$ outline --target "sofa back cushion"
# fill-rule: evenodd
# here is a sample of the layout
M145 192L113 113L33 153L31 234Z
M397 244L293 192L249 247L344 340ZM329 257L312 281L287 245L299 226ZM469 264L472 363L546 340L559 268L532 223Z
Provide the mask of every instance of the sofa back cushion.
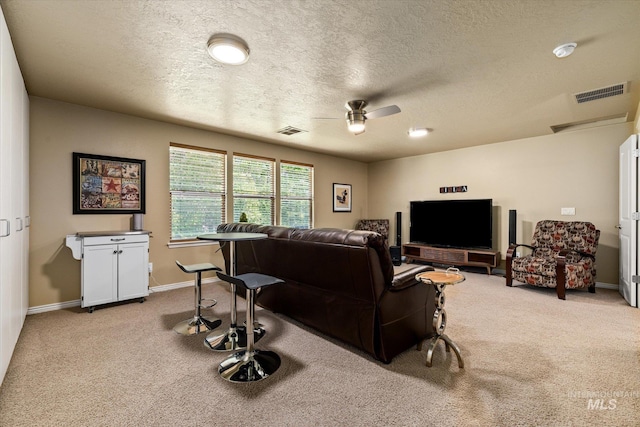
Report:
M573 221L574 222L566 221L545 220L537 222L532 241L532 246L539 248L543 252L554 255L564 249L579 251L594 255L596 253L600 232L596 229L595 225L589 222Z
M246 250L238 254L239 260L241 255L245 257L244 262L256 266L263 274L271 274L279 277L286 273L286 279L317 285L324 288L346 283L355 283L365 281L369 284L369 293L373 276L381 276L376 279L389 286L393 281L394 271L388 247L383 237L376 232L326 228L303 230L277 226L266 226L244 223L231 223L218 226L218 232L254 232L267 234L270 239L236 243L238 248L251 246L253 260L245 259L250 254ZM333 281L327 279L345 274L352 276ZM333 289L343 293L346 289Z

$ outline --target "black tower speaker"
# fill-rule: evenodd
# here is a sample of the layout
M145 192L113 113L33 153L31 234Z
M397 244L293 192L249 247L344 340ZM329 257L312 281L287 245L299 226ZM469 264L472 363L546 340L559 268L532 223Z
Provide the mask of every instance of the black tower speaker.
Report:
M400 266L402 262L401 255L401 212L396 212L396 239L395 246L390 246L390 252L392 263L396 266Z
M401 246L401 233L402 229L401 222L402 213L400 212L396 212L396 240L395 245L397 246Z
M516 210L509 210L509 244L511 245L516 243L516 224L517 214Z

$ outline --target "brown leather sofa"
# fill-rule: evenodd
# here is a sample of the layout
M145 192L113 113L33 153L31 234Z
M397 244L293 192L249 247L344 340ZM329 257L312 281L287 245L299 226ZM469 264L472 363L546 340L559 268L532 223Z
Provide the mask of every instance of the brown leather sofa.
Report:
M217 232L256 232L268 234L268 239L236 243L238 274L256 272L270 275L283 279L286 283L263 289L258 293L256 303L273 312L283 314L323 333L358 348L385 363L390 363L393 357L418 343L422 339L433 335L432 319L435 308L433 287L417 282L414 277L418 272L432 270L430 266L419 266L394 276L394 271L388 247L381 235L374 232L337 229L317 229L303 230L274 226L263 226L245 223L233 223L219 225ZM229 263L228 244L223 249L225 263Z

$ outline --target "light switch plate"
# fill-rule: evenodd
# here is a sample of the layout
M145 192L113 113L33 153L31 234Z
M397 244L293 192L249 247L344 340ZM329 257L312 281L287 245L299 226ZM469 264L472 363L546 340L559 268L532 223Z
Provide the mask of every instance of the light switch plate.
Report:
M561 215L575 215L575 207L564 207L566 208L561 208Z

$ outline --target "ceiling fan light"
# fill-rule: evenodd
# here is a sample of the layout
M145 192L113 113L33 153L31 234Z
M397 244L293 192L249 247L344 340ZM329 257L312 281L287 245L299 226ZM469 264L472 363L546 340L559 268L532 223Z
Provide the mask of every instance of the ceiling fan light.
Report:
M362 133L365 129L365 112L362 110L353 110L346 113L346 120L348 127L349 131L357 134Z
M227 34L222 35L215 35L209 40L207 48L209 54L212 58L221 63L231 65L240 65L246 63L248 59L250 51L245 42L241 39L233 35Z
M429 133L429 129L425 128L410 128L407 134L411 137L420 137L425 136Z
M364 121L358 122L360 121L354 121L350 123L348 123L348 129L350 132L357 133L364 131L365 127Z

